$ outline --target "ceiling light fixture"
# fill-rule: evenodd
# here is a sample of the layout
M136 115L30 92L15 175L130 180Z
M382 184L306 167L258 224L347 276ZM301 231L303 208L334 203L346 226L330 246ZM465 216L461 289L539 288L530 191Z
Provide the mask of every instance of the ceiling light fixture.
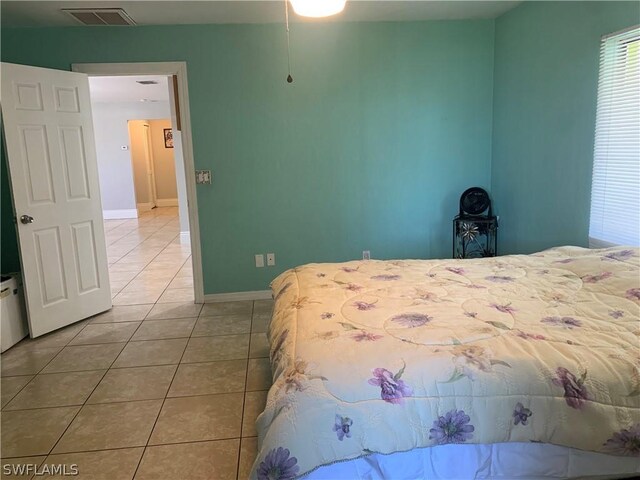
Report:
M317 18L331 16L341 12L345 6L346 0L290 0L295 13L301 16L312 17Z

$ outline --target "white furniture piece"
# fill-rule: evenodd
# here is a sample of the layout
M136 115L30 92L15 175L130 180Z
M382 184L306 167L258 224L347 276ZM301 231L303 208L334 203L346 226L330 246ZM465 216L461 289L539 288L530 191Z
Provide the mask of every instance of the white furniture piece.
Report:
M28 335L28 327L25 312L21 278L19 274L11 274L13 275L2 276L2 280L0 284L0 339L1 351L3 352L10 348Z

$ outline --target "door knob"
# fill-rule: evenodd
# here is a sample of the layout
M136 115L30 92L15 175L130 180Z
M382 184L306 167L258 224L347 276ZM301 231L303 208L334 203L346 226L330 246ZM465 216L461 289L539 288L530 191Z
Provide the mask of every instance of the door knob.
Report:
M33 223L34 219L34 218L28 215L22 215L20 218L21 223L24 224L28 224Z

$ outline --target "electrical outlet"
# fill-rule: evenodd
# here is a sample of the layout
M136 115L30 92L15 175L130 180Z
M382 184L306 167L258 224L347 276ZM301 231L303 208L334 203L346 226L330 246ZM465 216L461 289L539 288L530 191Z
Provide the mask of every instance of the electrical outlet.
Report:
M255 257L255 265L257 268L261 268L265 266L264 261L264 255L262 254L256 254Z
M270 266L275 266L275 254L273 253L267 253L267 265Z
M362 253L362 259L365 260L370 260L370 251L368 250L364 250Z

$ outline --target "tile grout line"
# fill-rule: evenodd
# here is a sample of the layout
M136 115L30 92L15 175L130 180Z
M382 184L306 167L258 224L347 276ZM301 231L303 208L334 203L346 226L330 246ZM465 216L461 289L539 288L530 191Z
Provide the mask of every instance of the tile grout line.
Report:
M16 397L23 390L32 382L36 379L39 374L56 358L57 358L73 339L75 339L85 327L91 323L87 322L68 342L63 345L59 352L54 355L43 367L34 374L32 379L30 380L20 389L10 399L1 409L0 411L4 411L5 407L9 405ZM0 378L6 378L11 376L0 375ZM55 346L50 348L56 348Z
M243 403L241 415L240 436L238 447L238 458L236 468L236 479L241 480L239 476L240 474L240 469L242 450L242 443L244 423L244 418L246 407L246 399L247 387L249 364L251 348L251 333L253 326L253 319L255 311L255 300L252 303L251 319L249 331L249 348L247 352L247 361L246 365L245 374L243 394Z
M135 478L140 467L143 459L149 446L149 443L157 424L172 386L178 371L180 364L188 346L189 340L185 344L183 351L177 365L170 382L161 404L160 408L151 429L142 453L139 460L133 475L132 479L136 479Z
M87 396L84 402L80 407L67 426L62 433L58 438L47 454L47 458L51 455L55 448L60 442L68 430L74 422L80 413L86 405L88 400L98 387L122 351L122 349L118 355L111 363L95 386ZM45 462L47 460L45 457Z

